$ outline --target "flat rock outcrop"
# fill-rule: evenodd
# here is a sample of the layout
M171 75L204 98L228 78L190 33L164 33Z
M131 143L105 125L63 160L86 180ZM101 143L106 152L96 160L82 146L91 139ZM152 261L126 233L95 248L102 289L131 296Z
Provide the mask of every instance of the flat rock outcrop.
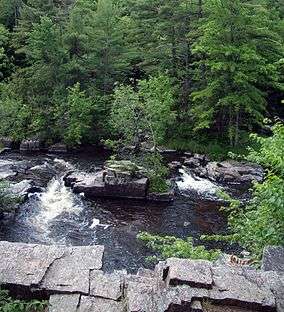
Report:
M20 150L21 152L30 153L36 153L40 151L41 150L40 145L40 141L36 139L26 139L28 140L23 140L20 145Z
M284 277L283 272L257 270L247 266L235 266L198 260L189 260L172 258L158 264L154 271L142 269L135 275L128 274L124 271L119 271L109 274L102 271L103 246L75 247L47 246L0 242L0 284L12 287L19 290L28 288L31 292L49 295L49 312L165 312L208 311L208 305L214 306L213 311L273 311L282 312L284 300Z
M123 198L144 199L146 198L148 186L148 179L144 177L138 178L133 177L126 180L122 179L118 177L110 176L106 175L104 170L94 173L87 174L73 173L65 177L65 182L67 186L71 186L75 193L84 193L88 197L112 197Z
M231 160L219 162L210 161L205 155L194 154L194 155L186 157L183 162L183 165L191 170L195 174L200 177L207 178L213 181L226 184L236 184L248 186L255 182L262 182L264 178L264 171L262 167L256 164L251 163L242 161L242 162Z

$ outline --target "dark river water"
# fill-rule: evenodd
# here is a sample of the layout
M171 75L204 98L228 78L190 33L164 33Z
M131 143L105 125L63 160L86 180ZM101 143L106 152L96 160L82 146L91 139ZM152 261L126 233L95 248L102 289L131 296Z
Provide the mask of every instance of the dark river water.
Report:
M139 232L146 231L155 234L172 235L183 238L193 236L197 244L200 234L221 233L226 230L226 219L218 209L220 205L217 201L212 199L214 193L218 187L207 180L196 179L182 171L178 186L180 190L173 203L167 204L160 204L141 201L127 200L99 199L90 201L85 199L83 195L74 195L70 189L65 187L62 178L65 172L69 170L89 171L103 164L105 157L99 154L58 157L45 155L31 156L22 156L17 153L0 157L0 165L6 162L17 164L21 163L28 167L47 165L60 167L60 172L50 179L46 188L40 193L30 194L29 198L19 209L14 220L0 224L0 239L15 242L72 245L88 245L101 244L105 246L104 265L104 270L111 271L118 269L126 269L133 272L140 267L152 267L144 258L153 254L142 242L138 241L136 237ZM211 242L208 247L217 247L227 251L232 247Z

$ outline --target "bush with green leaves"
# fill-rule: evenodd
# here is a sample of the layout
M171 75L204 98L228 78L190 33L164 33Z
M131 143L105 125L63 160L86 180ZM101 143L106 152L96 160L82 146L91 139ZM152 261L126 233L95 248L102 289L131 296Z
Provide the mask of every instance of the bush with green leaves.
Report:
M262 254L263 248L268 245L284 245L284 146L284 125L279 123L272 127L273 135L270 137L261 137L253 134L253 138L258 144L258 149L249 148L248 160L260 163L268 169L265 179L263 183L256 183L253 188L252 200L247 205L243 205L237 200L231 199L229 195L224 194L221 196L231 204L227 207L222 208L228 213L228 220L230 232L229 236L216 235L208 237L202 237L211 240L225 240L238 243L247 250L251 252L253 258L260 261Z
M143 232L138 235L138 239L146 243L147 247L158 253L158 257L150 258L154 260L158 258L159 259L164 259L172 257L183 258L198 259L211 260L209 261L216 260L220 255L220 250L207 250L204 246L200 245L196 246L193 245L193 240L190 236L186 240L170 236L165 236L153 235Z
M161 155L159 153L155 152L156 153L150 153L143 155L139 162L143 167L148 178L149 178L150 184L150 191L152 192L163 193L168 191L169 190L169 186L166 179L169 173L169 171L167 167L163 164L163 160Z
M138 91L136 92L133 87L121 85L117 87L114 93L114 100L111 115L111 124L114 130L119 137L122 144L127 145L132 144L136 146L141 142L141 136L143 137L143 141L152 144L156 149L157 145L166 137L168 127L175 121L175 114L173 110L174 100L173 92L170 79L166 75L161 75L157 77L152 77L148 80L143 80L138 83Z
M35 300L27 301L14 299L9 296L9 292L6 290L0 289L0 312L42 312L46 311L47 303L46 301Z

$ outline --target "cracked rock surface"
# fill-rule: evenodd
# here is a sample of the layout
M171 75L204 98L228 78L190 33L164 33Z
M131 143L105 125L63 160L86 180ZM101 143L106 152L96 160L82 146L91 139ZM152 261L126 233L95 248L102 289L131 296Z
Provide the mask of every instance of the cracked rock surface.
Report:
M125 271L117 271L111 274L107 274L102 271L103 246L72 247L35 245L18 243L0 242L0 285L12 287L18 290L22 288L49 297L49 312L190 312L195 311L202 312L213 311L236 312L271 311L284 312L284 278L283 271L269 271L259 270L246 266L233 266L228 263L212 263L208 261L179 259L172 258L158 264L154 271L140 269L136 275L129 274Z

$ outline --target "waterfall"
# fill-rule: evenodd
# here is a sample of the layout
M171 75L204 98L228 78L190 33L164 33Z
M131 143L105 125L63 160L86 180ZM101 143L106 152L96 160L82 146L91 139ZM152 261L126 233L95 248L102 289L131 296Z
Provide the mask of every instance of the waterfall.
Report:
M78 214L82 211L83 207L82 203L80 201L77 196L73 194L71 190L66 187L64 183L63 178L59 177L54 177L49 183L45 192L39 195L39 205L41 209L39 211L38 218L45 223L47 223L63 213L74 214Z
M176 182L178 187L182 194L187 195L186 193L191 191L195 192L199 195L211 197L216 195L217 191L221 189L215 184L209 180L204 178L199 178L195 176L190 172L187 171L183 168L179 170L182 179Z

